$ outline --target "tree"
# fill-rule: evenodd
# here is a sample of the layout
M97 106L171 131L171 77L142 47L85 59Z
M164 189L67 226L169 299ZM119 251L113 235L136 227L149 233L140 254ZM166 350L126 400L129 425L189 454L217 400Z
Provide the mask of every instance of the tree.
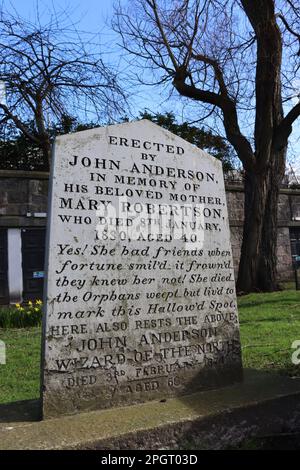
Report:
M29 139L25 134L20 132L13 123L0 126L0 169L8 170L45 171L49 171L49 165L48 160L45 161L41 146L33 140ZM56 136L80 131L97 127L98 124L93 122L83 123L76 118L66 115L62 115L59 123L53 126L47 128L47 133L49 137L49 141L52 142ZM28 129L34 134L34 121L24 123Z
M158 113L154 114L145 111L139 114L141 119L147 119L175 134L198 147L205 150L218 159L222 161L223 169L225 173L232 171L235 167L235 156L231 148L223 138L218 135L214 135L211 131L206 131L203 127L199 128L186 122L180 124L176 122L175 115L170 112L163 114Z
M183 138L198 147L207 151L212 155L222 161L223 168L225 173L231 171L235 168L236 158L231 148L223 138L199 127L193 126L186 122L178 124L173 113L159 114L161 113L154 114L144 111L139 114L138 119L147 119ZM0 127L0 169L11 169L48 171L48 163L45 164L41 148L34 142L28 139L27 136L19 132L12 123L10 126ZM77 118L64 114L61 118L60 123L53 127L47 129L48 134L51 142L56 136L94 128L100 125L95 122L80 122ZM25 125L33 131L34 129L34 122L29 122ZM129 118L122 118L120 122L129 121Z
M149 79L150 72L155 78L154 83L167 86L171 84L180 96L198 104L199 117L208 116L222 123L226 137L235 150L243 166L245 174L245 216L242 247L237 284L238 291L249 292L253 290L271 291L277 289L276 274L277 208L280 184L284 175L288 141L294 123L300 114L300 102L295 102L295 78L299 72L300 40L300 7L291 0L227 0L222 2L217 0L133 0L127 9L116 6L113 26L122 38L123 46L135 59L135 64L143 67L144 75L140 72L141 79Z
M47 24L41 24L39 19L34 24L16 15L12 15L2 10L0 14L0 82L4 83L6 88L6 100L0 100L0 127L11 122L27 142L31 142L33 147L41 149L43 157L43 167L49 167L51 143L50 129L60 124L63 116L71 114L80 115L94 115L98 120L104 117L109 118L123 110L126 100L126 96L119 83L115 72L103 62L99 49L91 36L77 31L75 26L67 22L66 15L52 15Z
M19 133L13 123L10 125L0 126L0 169L3 170L35 170L46 171L49 169L48 162L44 162L42 151L36 143L28 138L24 133ZM30 129L31 132L34 132L34 128L33 123L26 122L26 128Z

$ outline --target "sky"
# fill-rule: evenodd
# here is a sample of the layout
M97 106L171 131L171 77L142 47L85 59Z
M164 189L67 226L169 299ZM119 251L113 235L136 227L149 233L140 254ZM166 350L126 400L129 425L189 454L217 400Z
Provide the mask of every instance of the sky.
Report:
M85 32L100 33L101 41L103 45L103 56L106 63L111 63L115 66L120 67L120 56L124 55L119 45L120 39L110 26L111 19L113 14L113 8L114 0L29 0L0 0L8 10L14 10L21 16L27 18L32 21L36 19L37 5L42 20L47 20L49 13L53 8L57 11L67 10L71 17L72 21L76 24L76 28ZM143 88L141 87L132 98L130 118L137 117L139 113L146 109L155 113L157 110L164 112L174 108L174 103L165 103L158 90L154 93L151 87Z
M73 0L75 1L66 0L4 0L4 5L9 9L15 9L20 15L28 18L34 20L36 13L37 5L38 5L40 12L45 12L45 16L47 14L47 10L54 8L58 10L65 9L71 11L74 18L81 18L81 28L85 30L98 31L105 27L105 19L111 16L113 3L113 0Z
M117 67L123 66L122 58L124 55L118 45L120 41L116 33L111 30L110 23L113 12L113 6L114 0L0 0L8 10L14 10L21 16L34 21L36 16L37 6L41 17L46 20L50 10L55 9L59 11L66 9L69 13L72 19L76 24L77 29L94 33L100 33L104 54L105 61ZM131 100L131 110L129 116L131 118L137 117L139 113L146 109L154 113L159 112L163 113L172 110L179 121L185 117L182 106L176 98L171 99L167 99L167 95L156 88L150 87L134 87L135 93ZM290 149L288 153L289 159L297 173L300 175L300 117L294 125L294 129L293 136L290 140Z

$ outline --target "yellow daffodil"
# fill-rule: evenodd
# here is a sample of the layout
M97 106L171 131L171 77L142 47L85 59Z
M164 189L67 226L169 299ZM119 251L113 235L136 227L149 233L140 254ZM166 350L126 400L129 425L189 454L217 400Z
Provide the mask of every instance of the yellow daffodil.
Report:
M34 310L35 312L39 312L39 308L35 307Z
M39 305L43 304L42 303L42 301L40 300L36 300L36 304Z
M16 308L20 309L18 308L20 308L20 304L18 303L15 304Z
M28 301L28 305L31 306L33 305L31 301Z

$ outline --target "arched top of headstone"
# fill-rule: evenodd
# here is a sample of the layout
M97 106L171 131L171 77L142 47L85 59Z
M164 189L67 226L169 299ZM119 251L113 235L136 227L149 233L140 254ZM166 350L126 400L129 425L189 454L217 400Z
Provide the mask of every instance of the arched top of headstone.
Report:
M142 119L133 121L92 128L92 129L85 130L63 135L55 137L57 145L79 141L81 144L87 141L103 142L104 145L109 142L109 137L117 133L118 140L113 141L114 145L119 145L122 143L121 147L135 150L138 149L155 153L165 151L166 156L176 155L176 147L183 147L185 156L207 159L213 165L220 169L222 164L219 160L202 149L187 141L181 137L147 119ZM170 151L168 152L161 144L166 141ZM151 149L146 143L146 148L142 147L145 142L151 143ZM172 151L172 145L175 145L175 152ZM154 139L151 141L149 136L153 136ZM119 140L123 138L123 142Z

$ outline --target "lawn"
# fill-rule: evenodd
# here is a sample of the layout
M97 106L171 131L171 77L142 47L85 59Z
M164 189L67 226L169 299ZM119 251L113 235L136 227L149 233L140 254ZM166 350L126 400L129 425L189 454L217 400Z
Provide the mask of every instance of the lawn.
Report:
M241 338L243 354L243 362L245 367L275 371L281 374L296 375L300 376L300 366L293 365L291 361L292 350L291 345L295 340L300 340L300 292L293 290L285 290L269 294L252 294L238 298L241 329ZM0 339L6 343L7 349L7 365L0 365L0 403L35 398L39 396L39 386L40 336L40 327L22 329L0 329Z
M240 325L244 367L249 367L257 369L273 370L279 373L294 376L300 376L300 365L293 365L291 357L294 350L290 347L295 340L300 340L300 291L290 290L283 291L265 294L252 294L238 298L239 307Z
M39 396L39 381L41 334L41 326L21 329L0 329L0 340L4 341L6 345L6 365L0 365L0 403L35 398Z

